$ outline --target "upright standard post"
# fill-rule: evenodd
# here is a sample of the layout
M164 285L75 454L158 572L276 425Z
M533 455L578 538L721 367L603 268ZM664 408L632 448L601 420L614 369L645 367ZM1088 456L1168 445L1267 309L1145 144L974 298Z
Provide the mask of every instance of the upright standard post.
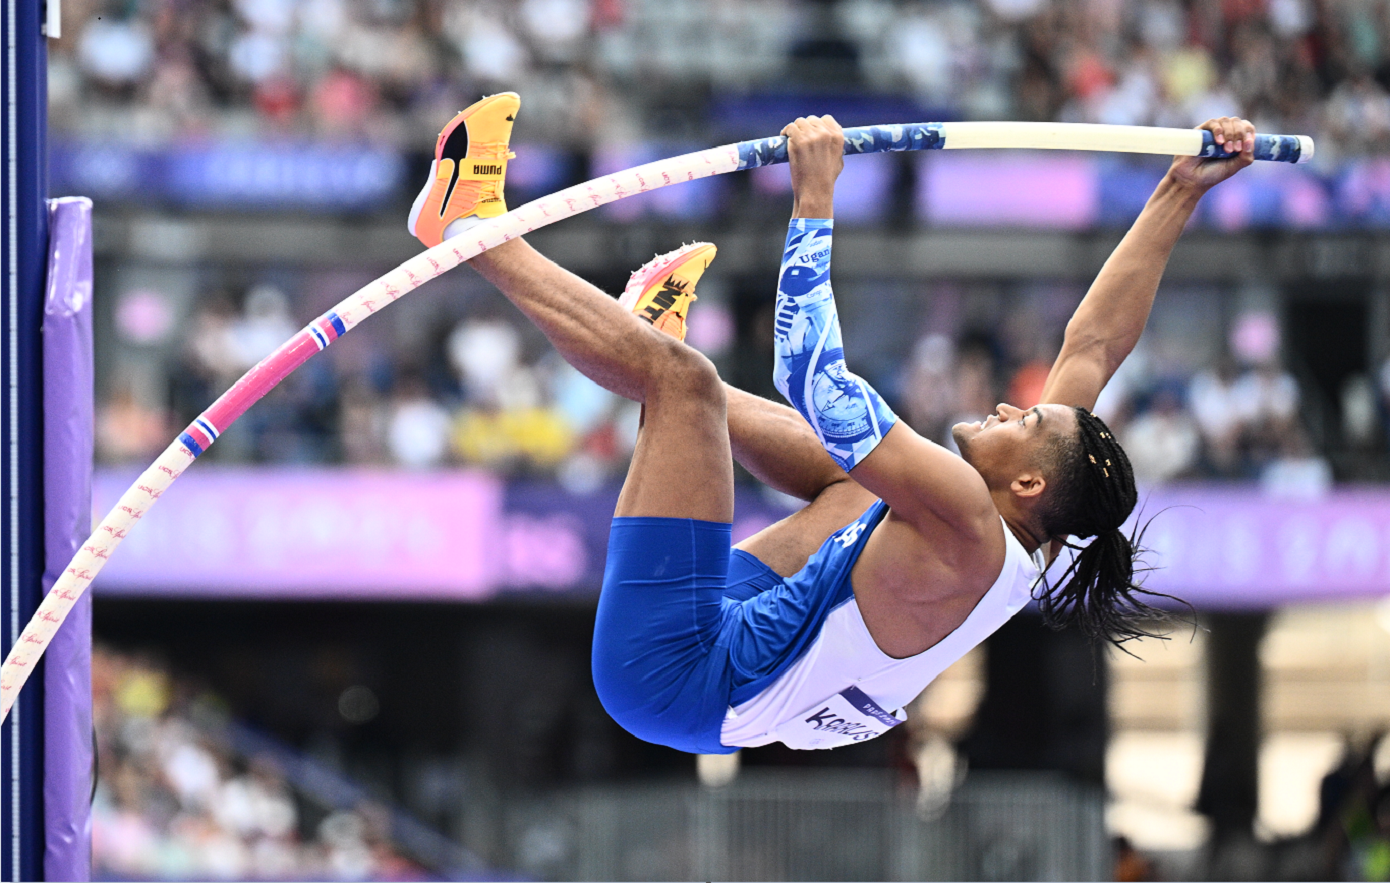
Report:
M39 603L43 562L41 322L47 252L46 73L42 0L4 0L0 23L0 94L4 97L0 118L0 644L8 653ZM42 880L43 824L43 689L21 697L15 711L0 731L0 879Z
M50 201L50 233L42 335L45 558L43 590L51 591L91 530L94 417L94 366L93 361L91 199L68 197ZM91 596L85 593L69 614L64 628L54 637L44 661L44 732L43 833L45 844L42 872L46 880L87 881L91 872L91 779L93 772L91 661Z

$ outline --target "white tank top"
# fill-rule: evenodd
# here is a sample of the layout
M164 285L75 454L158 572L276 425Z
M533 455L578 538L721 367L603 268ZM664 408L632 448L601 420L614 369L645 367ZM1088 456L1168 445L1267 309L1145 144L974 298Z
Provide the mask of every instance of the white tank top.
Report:
M1027 604L1047 562L1041 548L1031 557L1005 524L1006 558L998 578L960 626L923 653L899 660L888 656L875 644L853 596L829 613L819 633L805 653L761 693L728 712L721 728L721 743L727 746L754 747L780 741L794 749L834 748L874 738L907 718L903 709L944 670L984 640Z

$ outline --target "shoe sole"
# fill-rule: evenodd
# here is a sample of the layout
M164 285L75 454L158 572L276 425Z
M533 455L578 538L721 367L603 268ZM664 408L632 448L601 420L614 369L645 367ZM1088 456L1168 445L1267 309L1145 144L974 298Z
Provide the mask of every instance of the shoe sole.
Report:
M657 256L633 273L619 300L619 305L632 312L645 291L655 282L669 276L675 267L688 261L689 256L703 248L712 248L712 243L696 242L666 254ZM641 284L634 284L641 277Z

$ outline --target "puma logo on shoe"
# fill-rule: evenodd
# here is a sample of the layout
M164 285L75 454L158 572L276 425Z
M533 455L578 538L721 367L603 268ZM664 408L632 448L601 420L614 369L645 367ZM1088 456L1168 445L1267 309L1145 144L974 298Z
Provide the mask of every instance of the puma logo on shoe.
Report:
M484 98L456 114L441 131L435 145L431 174L412 205L407 224L412 234L428 247L439 245L452 224L465 219L495 217L506 211L502 190L507 161L515 157L507 148L520 98L514 93L504 92Z

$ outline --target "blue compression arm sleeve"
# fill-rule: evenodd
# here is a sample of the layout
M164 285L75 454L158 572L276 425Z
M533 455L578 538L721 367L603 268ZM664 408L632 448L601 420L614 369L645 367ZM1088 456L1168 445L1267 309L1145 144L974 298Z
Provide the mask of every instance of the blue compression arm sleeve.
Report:
M869 383L848 370L844 357L840 327L829 278L833 221L826 219L794 219L791 223L785 247L776 300L774 384L813 427L826 450L844 470L850 471L878 445L897 419Z

